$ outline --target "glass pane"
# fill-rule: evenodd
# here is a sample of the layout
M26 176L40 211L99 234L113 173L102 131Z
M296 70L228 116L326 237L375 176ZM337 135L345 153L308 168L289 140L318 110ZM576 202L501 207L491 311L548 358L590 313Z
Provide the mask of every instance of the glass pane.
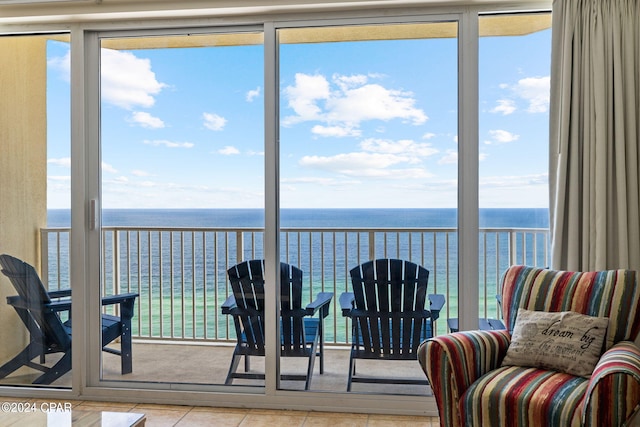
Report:
M0 179L3 183L2 195L3 209L0 236L3 247L0 262L2 269L0 292L4 306L0 311L3 328L0 356L0 383L5 384L64 387L71 387L71 340L69 264L70 192L70 109L69 34L48 35L0 37L0 94L0 124L0 144L3 154L0 164ZM27 363L43 366L40 371Z
M357 360L357 378L366 380L375 376L377 383L351 381L353 392L428 394L428 385L405 385L397 379L425 379L410 349L428 334L446 332L446 316L457 289L457 22L290 29L280 30L280 94L281 260L303 270L303 306L322 296L322 292L334 294L325 318L319 310L314 316L324 322L324 373L317 357L309 389L342 392L348 390L351 345L357 335L356 318L343 316L339 301L341 293L354 291L349 271L370 260L391 258L410 261L430 271L427 285L429 294L442 294L447 301L432 329L432 319L405 318L405 325L415 321L420 338L409 343L395 358L382 356L385 349L372 349L380 357ZM283 348L282 374L305 374L309 358L288 356ZM377 324L390 323L389 317L381 310L367 321ZM304 389L304 381L281 381L282 389ZM380 377L396 376L390 383L379 382Z
M551 35L551 15L547 13L513 15L483 16L479 21L481 34L479 64L480 125L479 192L480 218L480 302L480 317L501 320L500 308L495 296L500 293L499 278L510 264L523 264L541 266L549 266L548 201L548 123Z
M223 305L232 292L226 270L241 260L262 257L262 230L264 226L264 138L262 89L263 81L263 38L261 33L210 34L101 39L101 52L102 260L102 291L104 296L132 293L136 295L131 321L132 339L132 368L121 364L121 356L102 352L102 379L195 384L224 384L236 342L234 319ZM125 308L105 308L105 314L125 316ZM116 349L128 343L116 340Z

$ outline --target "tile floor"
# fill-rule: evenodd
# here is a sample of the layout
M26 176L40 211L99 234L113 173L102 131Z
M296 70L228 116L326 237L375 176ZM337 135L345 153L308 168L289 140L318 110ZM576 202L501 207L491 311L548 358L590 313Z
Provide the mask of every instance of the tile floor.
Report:
M218 427L275 427L279 426L322 427L326 426L337 427L347 426L354 427L433 427L440 425L437 417L406 416L390 415L338 413L255 409L220 408L171 405L121 403L90 401L71 401L72 408L83 411L103 411L143 413L146 417L146 427L197 427L201 426ZM18 400L9 398L0 398L5 401ZM36 402L45 402L45 400L32 399Z

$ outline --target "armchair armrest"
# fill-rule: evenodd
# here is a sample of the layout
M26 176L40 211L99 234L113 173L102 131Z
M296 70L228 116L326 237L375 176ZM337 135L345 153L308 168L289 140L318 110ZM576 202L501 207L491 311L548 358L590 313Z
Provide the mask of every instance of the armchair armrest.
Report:
M459 412L458 405L460 397L476 379L499 366L506 353L511 337L507 330L493 330L489 331L477 330L460 332L439 336L425 341L419 345L417 355L419 363L428 378L435 397L441 419L441 425L459 425Z
M306 315L313 315L319 310L321 310L321 317L326 318L329 313L329 308L331 301L333 297L333 293L329 292L319 292L316 297L316 299L306 306Z
M344 292L340 295L339 302L342 312L342 316L346 317L350 317L350 314L354 307L355 295L351 292Z
M640 349L632 341L623 341L616 344L604 353L598 362L590 378L585 397L582 414L583 425L622 425L624 421L628 419L636 406L640 403ZM617 420L610 419L614 414L621 418Z

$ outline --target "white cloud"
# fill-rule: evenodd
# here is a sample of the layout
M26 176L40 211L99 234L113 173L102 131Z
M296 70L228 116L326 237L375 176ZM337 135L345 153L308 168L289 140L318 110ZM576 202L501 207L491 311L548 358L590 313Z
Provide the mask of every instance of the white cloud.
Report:
M167 85L158 81L155 74L152 70L150 60L139 58L130 52L107 49L101 49L101 94L104 101L125 109L131 109L136 106L151 108L155 102L155 96Z
M550 79L549 75L544 77L530 77L519 80L516 85L511 88L517 96L527 101L529 105L527 111L533 113L543 113L548 111L550 98Z
M351 88L353 88L364 85L368 82L368 76L364 75L353 75L349 76L334 74L332 77L333 81L339 86L341 90L346 91Z
M153 175L145 171L139 170L134 170L130 173L135 176L142 177L152 176Z
M304 156L300 161L300 165L338 173L349 176L368 177L373 178L406 179L424 178L432 176L422 168L391 168L391 166L409 162L408 158L391 154L387 154L360 152L354 152L335 155L326 157L322 156Z
M137 124L144 128L155 129L165 128L165 123L160 119L151 115L150 113L137 111L138 112L133 112L129 120L133 123Z
M50 58L47 62L48 67L58 70L62 79L66 81L70 81L70 49L64 56L58 57L54 57Z
M547 186L548 184L548 173L542 173L540 174L535 174L516 176L494 176L480 177L479 185L483 188L519 188L542 185Z
M50 164L67 168L71 168L71 161L70 157L65 157L63 158L52 158L47 160L47 163Z
M102 171L107 172L113 173L117 173L118 171L111 165L107 163L103 162L102 163Z
M411 140L404 140L396 141L376 139L366 139L359 145L363 151L339 154L332 156L304 156L298 163L302 166L317 169L354 177L385 177L391 179L410 179L431 177L431 175L425 168L418 166L408 166L420 164L422 159L437 153L438 151L426 143L417 143Z
M332 156L304 156L299 163L304 166L312 166L323 169L335 171L349 175L359 175L359 171L374 169L383 169L396 164L406 162L407 158L399 156L376 153L356 152L351 153L345 153ZM363 175L368 175L372 172L368 172Z
M311 130L312 133L319 136L328 137L345 137L347 136L356 137L361 135L361 131L358 129L354 129L349 126L329 126L315 125Z
M247 92L246 97L247 102L253 102L254 99L260 96L261 90L260 86L259 88L258 86L255 90L251 90Z
M143 143L148 145L155 146L164 146L168 148L192 148L195 144L188 142L177 142L166 140L144 140Z
M489 110L493 113L500 113L504 115L509 115L513 113L516 109L516 105L514 101L512 100L506 99L502 99L497 101L498 105L491 110Z
M288 100L288 104L295 112L298 116L287 117L284 121L285 125L304 121L315 120L320 120L322 116L322 109L315 103L319 100L327 100L330 96L330 88L329 83L325 77L320 75L313 76L300 73L295 73L295 86L287 86L284 90L285 96Z
M513 142L519 139L519 135L503 130L489 130L490 140L485 140L484 144L490 145L503 144Z
M425 133L422 137L422 139L424 139L428 140L433 138L437 135L434 133Z
M435 149L428 143L417 143L411 140L402 140L396 141L370 138L365 140L360 143L360 147L365 151L383 153L403 155L408 156L415 159L427 157L436 154L439 150Z
M223 155L236 155L240 154L240 152L236 147L230 146L226 146L217 152Z
M330 136L351 136L363 121L376 120L386 121L396 119L404 120L415 125L423 124L428 118L422 110L415 107L416 102L411 92L384 88L379 84L367 82L374 76L356 75L347 76L341 75L332 75L333 90L330 83L324 75L310 75L297 73L295 77L295 84L284 88L284 94L288 101L288 105L296 114L285 118L282 123L287 126L306 121L318 121L324 123L324 127L315 127L317 135ZM352 132L336 132L337 129L350 129ZM323 128L332 130L322 132Z
M344 92L343 96L333 97L327 101L327 106L329 111L327 116L330 121L341 121L358 124L362 121L371 120L389 120L398 118L407 120L416 125L423 124L428 119L422 110L414 108L415 101L411 93L394 90L389 90L377 84L369 84L356 88L350 89Z
M360 183L360 181L346 181L342 179L340 180L332 178L314 177L298 177L296 178L282 178L280 183L291 184L315 184L325 186L335 186L352 185Z
M204 125L207 128L214 131L219 131L223 130L228 120L214 113L203 113Z
M447 150L445 154L438 160L438 164L456 164L458 161L458 154L456 150Z

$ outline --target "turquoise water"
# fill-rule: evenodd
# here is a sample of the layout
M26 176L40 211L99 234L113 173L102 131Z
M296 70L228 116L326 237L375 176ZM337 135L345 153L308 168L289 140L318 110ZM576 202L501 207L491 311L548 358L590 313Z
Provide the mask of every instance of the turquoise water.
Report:
M107 294L115 292L114 250L118 250L120 291L134 291L139 293L137 322L134 333L144 337L218 338L226 339L234 334L226 316L219 316L220 306L228 294L227 268L236 263L237 233L210 232L194 233L120 231L117 246L112 233L105 233L103 278ZM457 317L457 234L441 232L422 233L412 232L371 234L367 232L331 233L317 231L312 233L281 233L281 259L298 266L305 272L305 280L309 285L309 298L321 291L332 291L336 294L328 323L336 326L327 329L327 341L345 342L346 323L340 314L337 300L340 292L350 290L348 270L370 258L369 251L374 248L376 258L384 256L410 259L430 270L430 292L447 294L447 309L452 317ZM330 228L456 228L456 211L451 209L284 209L281 213L281 227ZM250 209L222 209L218 210L104 210L103 217L104 226L161 227L249 227L262 228L264 221L263 211ZM509 266L509 245L514 243L525 264L541 265L546 243L531 238L524 242L521 236L511 242L508 233L491 233L480 237L480 280L485 282L489 314L493 316L499 275ZM480 212L480 227L501 228L548 228L548 211L544 209L485 209ZM57 261L58 245L50 245L49 277L60 277L60 288L68 287L68 241L61 243L59 265ZM243 259L262 258L262 232L243 235ZM69 227L69 211L53 210L49 212L49 227ZM438 332L444 332L445 322L439 322ZM480 297L482 306L485 296L483 291Z

